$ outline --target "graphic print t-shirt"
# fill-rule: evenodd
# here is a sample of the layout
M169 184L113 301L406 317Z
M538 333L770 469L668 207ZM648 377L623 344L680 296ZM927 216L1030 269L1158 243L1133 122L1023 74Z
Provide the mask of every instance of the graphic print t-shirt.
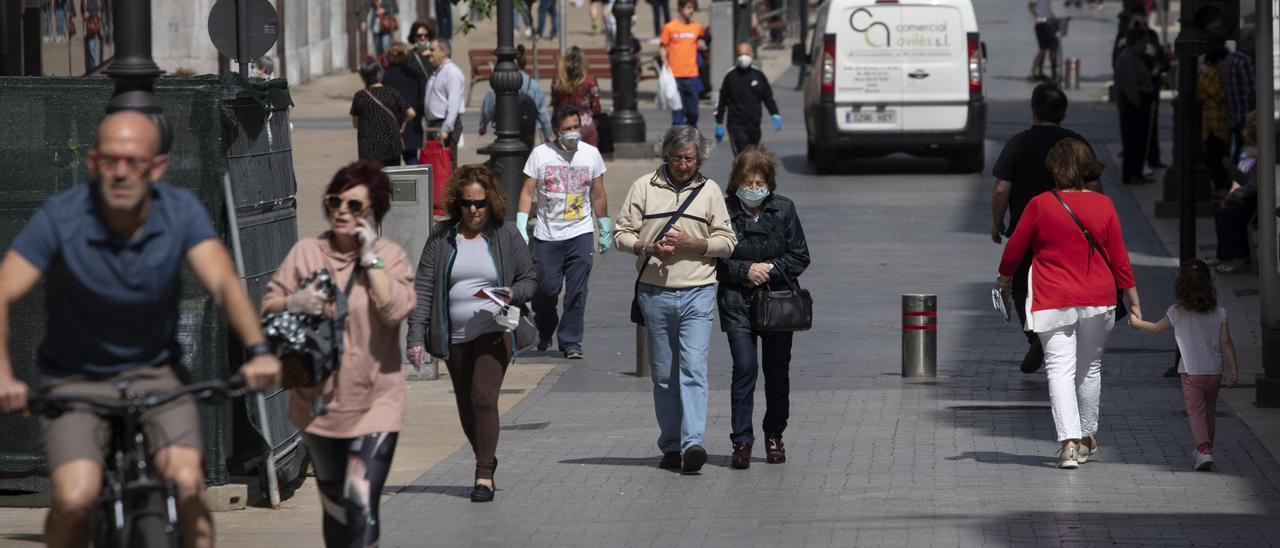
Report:
M551 144L540 145L533 150L523 170L526 176L534 179L536 188L536 220L533 237L546 241L562 241L593 231L590 197L591 182L605 172L606 168L598 149L585 142L580 142L576 151L564 151Z

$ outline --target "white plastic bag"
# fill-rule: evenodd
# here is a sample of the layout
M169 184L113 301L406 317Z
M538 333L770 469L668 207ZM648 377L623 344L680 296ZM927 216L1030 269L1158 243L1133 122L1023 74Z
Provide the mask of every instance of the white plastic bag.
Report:
M668 65L663 65L659 71L659 77L657 98L658 108L673 111L677 111L682 109L682 103L675 78Z

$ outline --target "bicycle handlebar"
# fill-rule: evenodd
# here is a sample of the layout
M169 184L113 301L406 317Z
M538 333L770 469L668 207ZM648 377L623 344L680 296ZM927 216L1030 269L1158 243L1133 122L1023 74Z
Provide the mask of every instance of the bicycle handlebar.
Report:
M33 394L28 397L27 409L30 413L53 417L73 407L85 407L99 415L112 416L123 416L142 413L149 409L161 406L189 394L197 401L202 401L217 397L236 397L246 392L246 384L242 375L236 374L224 379L220 378L184 385L171 391L159 392L143 395L131 395L123 399L88 395L64 394Z

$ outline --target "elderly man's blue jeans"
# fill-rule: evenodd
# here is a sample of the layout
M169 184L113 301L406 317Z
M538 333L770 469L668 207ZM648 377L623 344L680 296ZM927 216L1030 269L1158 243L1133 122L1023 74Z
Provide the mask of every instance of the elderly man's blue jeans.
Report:
M715 285L686 288L664 288L641 283L638 292L638 303L645 319L656 418L660 429L658 445L662 453L681 452L693 445L703 445L708 395L707 372L707 356L715 307Z

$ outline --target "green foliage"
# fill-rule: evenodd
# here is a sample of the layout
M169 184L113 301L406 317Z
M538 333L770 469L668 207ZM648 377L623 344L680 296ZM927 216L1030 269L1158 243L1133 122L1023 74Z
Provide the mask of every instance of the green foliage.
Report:
M461 24L457 30L461 34L467 34L476 28L476 23L493 18L500 0L471 0L468 4L470 9L460 17ZM514 9L532 13L534 0L513 0ZM462 4L462 0L449 0L455 7Z

